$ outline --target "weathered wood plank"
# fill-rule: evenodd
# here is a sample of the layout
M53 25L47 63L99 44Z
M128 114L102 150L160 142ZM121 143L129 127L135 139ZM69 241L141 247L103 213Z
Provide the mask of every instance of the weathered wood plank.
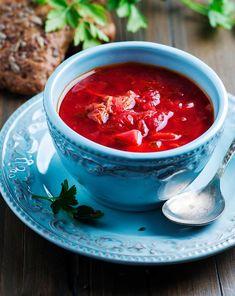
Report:
M198 57L204 61L216 71L223 81L228 91L235 93L235 81L233 75L235 64L234 54L235 50L235 38L233 32L222 29L212 29L208 24L207 20L203 17L191 12L185 8L182 8L176 0L171 6L171 24L174 43L173 45L179 48L187 51Z
M20 279L20 271L17 269L20 268L20 264L17 266L20 262L19 253L17 254L14 249L22 245L21 234L20 236L16 236L17 233L23 233L23 224L19 223L12 213L6 206L2 199L0 201L0 238L1 236L0 243L0 295L4 295L4 291L10 287L14 289L14 293L18 292L19 283ZM8 93L4 93L4 95L0 95L0 108L1 112L0 121L1 126L2 126L14 109L18 107L22 103L22 99L15 95ZM10 223L11 219L14 219L19 227L20 228L15 227L15 223ZM14 276L11 277L13 270L17 270ZM15 260L11 260L14 258L14 252L15 254Z
M178 266L173 266L161 268L156 269L151 272L151 279L150 283L151 291L151 295L155 295L168 296L172 295L177 296L217 296L221 295L219 284L217 280L217 275L215 265L213 259L209 259L198 262L191 263Z
M23 279L21 283L21 291L20 295L57 295L61 296L68 295L72 295L71 288L68 283L68 261L71 255L71 253L48 242L40 237L30 230L25 227L24 238L24 245L21 251L24 259L23 266Z
M4 217L5 221L4 226L4 245L2 262L1 271L1 279L2 277L1 285L1 289L0 294L5 295L19 295L20 293L21 285L23 281L24 256L23 252L24 240L24 226L22 223L18 222L16 217L14 217L8 208L6 208Z
M0 295L6 296L31 295L71 295L70 289L67 283L67 258L71 254L55 246L40 237L30 230L22 223L17 218L6 205L2 199L0 199L0 288ZM0 99L0 115L1 125L5 122L12 112L25 101L24 97L5 92L1 92Z
M158 296L217 296L221 295L217 278L216 269L214 265L214 261L211 259L193 263L175 266L157 267L132 266L118 265L98 261L93 259L83 258L80 256L76 258L78 260L76 281L77 287L75 295L90 295L95 296L106 295L121 296L125 295Z
M0 202L0 230L1 234L0 247L0 296L6 294L6 291L12 292L12 295L17 295L19 291L20 283L22 279L22 270L23 262L18 249L22 248L23 242L22 235L24 227L22 223L18 222L16 218L12 213L6 206L2 199ZM5 122L14 109L18 107L22 103L21 99L14 95L9 93L0 96L1 122L1 126ZM13 277L12 275L14 270L15 272Z
M8 296L21 295L71 295L70 289L67 283L67 258L70 254L44 240L27 228L13 216L7 208L5 217L6 223L4 238L4 248L1 273L2 283L0 293L0 295Z
M234 296L235 294L235 250L233 249L232 249L228 251L221 254L216 257L216 261L218 273L218 275L220 282L222 292L224 296Z

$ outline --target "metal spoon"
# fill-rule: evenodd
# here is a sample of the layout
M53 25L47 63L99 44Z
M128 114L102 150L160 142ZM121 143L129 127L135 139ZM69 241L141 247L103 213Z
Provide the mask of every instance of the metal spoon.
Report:
M221 165L218 169L213 178L206 186L200 189L194 191L184 192L176 196L171 198L163 205L162 210L163 214L170 220L179 224L191 226L201 226L206 225L212 222L218 218L222 213L225 207L225 201L222 193L220 187L220 180L223 175L228 164L235 152L235 139L234 139L227 152L223 160Z

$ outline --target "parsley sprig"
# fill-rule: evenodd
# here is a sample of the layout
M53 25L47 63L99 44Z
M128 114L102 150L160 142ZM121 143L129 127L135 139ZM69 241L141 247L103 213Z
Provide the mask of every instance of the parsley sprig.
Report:
M136 4L141 0L109 0L107 7L90 0L33 0L37 4L42 5L49 4L52 8L48 14L45 26L45 32L52 32L63 28L67 25L74 29L75 29L74 42L75 46L82 44L84 49L90 47L101 44L103 42L108 42L109 38L102 30L107 24L107 14L109 10L116 10L119 17L124 17L128 18L127 30L134 32L142 28L147 28L147 23L144 17L136 6Z
M47 19L45 25L45 32L52 32L63 28L67 25L74 29L75 29L74 45L76 46L82 43L84 49L96 45L101 44L101 42L108 42L109 38L100 28L104 27L107 23L107 11L104 6L96 3L93 3L89 0L75 0L71 1L63 0L34 0L34 2L40 5L49 4L52 8L47 16Z
M196 0L179 0L181 3L190 9L198 13L208 17L209 22L212 27L222 27L226 29L232 29L235 25L235 4L234 0L205 0L205 2L200 1ZM128 23L127 27L129 31L135 32L142 28L147 28L147 22L145 18L138 9L136 5L141 0L108 0L108 6L110 10L116 10L117 14L120 18L124 17L128 17Z
M147 27L147 20L137 6L142 0L107 0L107 5L102 5L90 0L32 0L37 4L41 5L48 4L52 7L51 11L48 13L45 28L46 32L51 32L61 29L67 25L74 29L75 29L74 42L75 45L83 44L83 49L90 47L106 42L110 41L108 36L102 30L107 24L107 15L108 11L112 11L116 12L117 16L121 18L127 18L127 31L135 32L141 29ZM203 2L196 0L177 0L187 7L192 10L207 17L211 26L214 27L222 27L226 29L232 29L235 25L235 5L234 0L206 0Z
M180 0L184 5L196 12L203 15L207 16L209 20L210 25L213 27L222 27L226 29L232 29L232 28L235 24L235 4L233 0L211 0L207 3L200 3L194 0Z
M81 222L84 222L100 218L104 215L100 210L96 210L89 206L85 205L77 205L79 204L77 200L76 199L76 195L77 191L75 185L69 188L69 185L67 180L63 180L65 181L61 184L61 191L58 197L40 196L36 195L32 195L32 198L37 199L43 199L48 201L51 202L51 206L50 206L54 214L57 214L62 210L66 212L75 219Z
M141 1L139 0L108 0L108 6L109 10L114 11L117 13L118 17L122 18L126 18L128 19L127 26L127 30L131 32L135 32L142 28L147 28L147 22L145 17L144 16L137 7L137 4Z

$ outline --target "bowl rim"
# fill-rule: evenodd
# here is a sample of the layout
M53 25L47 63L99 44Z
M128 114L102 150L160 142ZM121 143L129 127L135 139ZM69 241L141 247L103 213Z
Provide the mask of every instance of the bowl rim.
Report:
M198 58L182 50L166 45L144 41L124 41L122 42L115 42L101 45L79 52L67 59L57 67L48 80L46 84L43 96L43 105L48 119L63 136L82 149L83 147L87 150L112 157L137 160L150 160L166 158L179 156L183 154L189 153L210 141L220 130L223 126L226 116L228 108L228 97L224 86L221 80L212 68ZM184 145L174 149L157 152L130 152L116 149L105 146L92 141L79 134L73 130L61 119L52 102L53 89L66 70L79 60L102 52L113 48L128 49L153 49L165 51L178 57L184 60L190 61L195 67L199 68L202 72L206 72L209 78L215 86L216 91L219 93L219 109L215 120L209 129L196 139Z

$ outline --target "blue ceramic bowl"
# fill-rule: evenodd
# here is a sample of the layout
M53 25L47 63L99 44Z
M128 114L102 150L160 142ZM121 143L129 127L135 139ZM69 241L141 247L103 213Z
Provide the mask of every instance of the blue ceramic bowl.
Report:
M49 129L57 151L65 167L97 200L108 206L123 210L142 211L154 208L163 200L176 194L195 179L207 163L221 133L227 112L228 103L227 94L221 81L214 71L199 59L183 51L163 45L146 42L122 42L103 45L83 51L69 58L59 66L48 80L44 94L44 105L47 117ZM132 61L161 66L174 70L189 77L197 83L210 96L215 112L215 120L212 126L200 137L186 145L175 149L161 152L141 153L126 152L106 147L96 143L78 134L65 124L58 115L58 109L64 94L73 84L73 80L85 72L97 67L117 63L130 62Z

